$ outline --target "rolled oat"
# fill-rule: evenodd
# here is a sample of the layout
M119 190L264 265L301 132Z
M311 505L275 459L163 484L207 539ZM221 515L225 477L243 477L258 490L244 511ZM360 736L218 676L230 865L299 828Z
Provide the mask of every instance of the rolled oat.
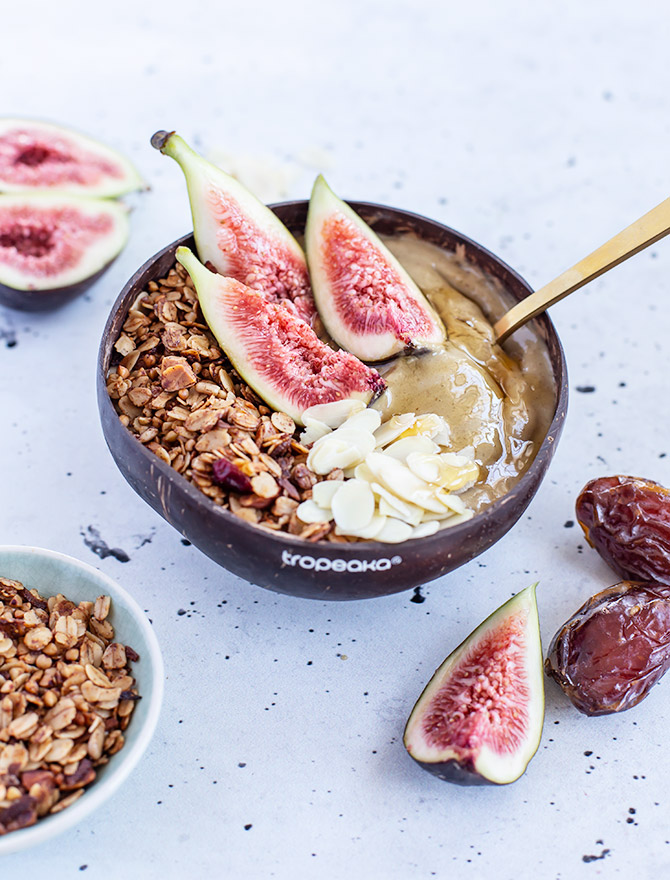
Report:
M127 662L140 659L133 649L113 640L115 631L108 620L110 597L75 604L60 594L47 600L18 582L0 576L0 835L31 825L42 816L60 811L76 801L96 776L96 769L124 746L124 732L139 696Z

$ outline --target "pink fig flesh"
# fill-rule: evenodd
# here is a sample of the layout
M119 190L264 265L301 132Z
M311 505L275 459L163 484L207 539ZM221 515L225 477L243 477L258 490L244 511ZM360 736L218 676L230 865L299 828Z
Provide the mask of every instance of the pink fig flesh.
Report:
M116 196L142 186L139 176L128 160L111 148L92 139L63 127L41 122L26 120L0 119L0 191L14 192L23 191L54 191L96 196Z
M218 225L216 237L221 263L226 268L224 273L253 289L262 291L271 302L287 302L293 304L298 315L309 324L316 313L306 263L300 255L286 249L281 241L261 229L232 196L215 186L210 185L205 195L212 217Z
M369 402L384 389L385 383L378 373L347 352L334 350L322 342L310 326L296 314L295 308L285 301L271 302L265 293L253 289L234 279L209 272L188 248L177 248L176 257L186 268L194 282L204 317L218 341L240 375L270 407L287 413L301 424L303 411L313 405L354 397Z
M335 215L325 221L323 227L323 260L326 276L332 288L335 305L343 323L351 331L360 333L360 328L371 334L391 333L407 349L415 340L433 334L436 326L420 303L406 296L403 281L396 270L377 251L370 248L369 242L345 216Z
M122 206L114 202L63 195L48 194L0 195L0 284L16 290L45 291L77 284L95 274L117 256L127 239L128 227L126 211Z
M443 345L446 334L440 318L415 282L377 235L348 204L339 199L320 175L315 183L311 196L306 227L305 241L314 298L323 324L336 343L366 362L382 361L410 349L420 349Z
M262 291L271 302L286 302L304 320L312 324L316 314L305 256L299 244L275 214L235 178L199 155L175 132L158 131L151 139L152 146L177 161L185 175L193 220L195 241L200 259L206 264L210 263L222 275L231 277L253 289Z
M405 744L410 754L421 766L444 779L462 784L492 783L503 784L513 781L522 774L539 744L544 710L542 655L534 587L530 587L508 601L475 630L439 667L414 708L405 731Z

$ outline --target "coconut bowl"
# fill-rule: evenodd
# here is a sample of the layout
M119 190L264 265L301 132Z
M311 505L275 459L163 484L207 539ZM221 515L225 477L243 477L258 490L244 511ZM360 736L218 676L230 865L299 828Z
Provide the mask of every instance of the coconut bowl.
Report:
M149 451L121 422L106 389L106 379L114 351L113 347L133 301L149 282L164 277L175 261L175 249L182 244L195 249L193 235L185 235L149 259L127 283L113 307L102 335L97 368L97 391L100 416L105 440L120 471L136 492L187 539L224 568L259 586L299 597L336 600L371 598L405 590L442 576L473 559L501 538L518 520L537 491L556 449L567 411L567 372L564 354L554 326L545 314L533 320L537 332L547 345L556 387L556 405L550 427L530 466L511 490L470 520L429 536L394 545L371 541L344 544L325 542L312 543L284 532L272 532L246 522L211 502L201 491ZM448 251L464 245L467 261L497 280L516 302L533 291L521 277L495 255L457 231L416 214L371 203L353 202L349 203L378 234L411 233ZM297 235L304 231L308 202L298 201L271 206L282 221Z

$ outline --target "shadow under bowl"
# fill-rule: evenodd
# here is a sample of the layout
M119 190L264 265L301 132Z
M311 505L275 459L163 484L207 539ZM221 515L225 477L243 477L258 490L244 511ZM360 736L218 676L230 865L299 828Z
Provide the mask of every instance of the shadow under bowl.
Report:
M64 832L85 818L115 793L139 762L153 735L160 713L164 684L163 662L156 637L146 616L132 597L104 573L72 557L46 549L27 546L0 546L0 576L19 581L45 598L61 593L74 602L93 601L100 595L109 595L112 601L109 619L115 630L115 637L125 645L130 645L141 658L131 666L141 699L137 703L126 731L124 747L109 759L108 763L98 768L96 778L76 802L61 812L38 819L36 824L0 836L0 856L26 849Z
M281 593L322 600L343 600L379 597L408 589L442 576L484 552L515 524L535 494L553 456L567 412L567 372L564 354L553 324L545 314L533 320L537 332L547 345L556 387L556 406L550 427L531 465L511 490L470 520L429 536L394 545L371 541L346 544L323 542L312 543L284 532L271 532L248 523L214 504L197 488L143 446L121 422L106 389L106 379L118 337L132 303L149 282L164 277L175 262L175 249L182 244L195 249L192 234L173 242L147 261L126 284L110 313L101 342L97 370L98 404L104 436L117 466L135 491L196 547L226 569L255 584ZM517 302L533 291L526 282L495 255L450 227L409 212L369 203L349 203L378 234L409 233L449 251L463 245L468 263L499 280L502 286ZM308 202L296 201L270 206L293 233L303 233Z

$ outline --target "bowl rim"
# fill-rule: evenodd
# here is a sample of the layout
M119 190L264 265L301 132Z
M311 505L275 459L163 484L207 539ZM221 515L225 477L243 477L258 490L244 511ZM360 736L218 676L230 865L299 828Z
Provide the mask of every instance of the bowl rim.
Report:
M164 664L158 640L152 626L139 605L129 592L119 585L108 575L91 565L66 554L48 549L27 545L0 545L0 554L13 553L57 560L85 574L90 582L97 581L102 587L107 588L113 601L116 596L120 597L128 607L146 640L147 650L146 655L150 660L152 687L147 716L134 742L122 749L109 762L110 769L103 779L96 780L74 804L58 813L40 818L34 825L10 832L0 838L0 856L26 849L62 833L86 818L117 791L136 767L154 735L160 713L164 694Z
M347 543L313 542L284 531L273 531L245 521L215 504L193 484L137 441L137 453L148 467L157 468L158 475L172 481L194 502L232 527L239 528L251 537L261 534L279 550L301 550L321 551L327 556L334 553L345 558L374 557L407 553L407 548L418 544L435 546L450 535L454 540L471 534L474 522L486 533L488 522L496 520L500 510L516 496L523 494L526 486L538 475L538 483L548 464L544 459L560 436L567 412L568 398L568 374L564 349L554 324L546 312L531 320L545 325L548 335L555 339L558 370L552 365L556 386L556 403L549 427L530 465L511 489L469 520L430 535L393 544L371 540ZM106 388L106 372L109 368L105 352L113 322L123 301L145 272L172 250L194 238L194 232L189 232L163 247L143 263L125 284L112 306L102 333L97 362L97 376L99 409L103 406L109 415L118 416ZM465 247L489 260L530 293L534 291L524 278L493 252L457 230L441 222L412 211L372 202L345 200L355 210L392 213L400 220L407 219L432 226L459 240ZM273 203L267 206L274 212L301 208L309 204L309 200L302 199ZM112 345L108 345L111 359Z

